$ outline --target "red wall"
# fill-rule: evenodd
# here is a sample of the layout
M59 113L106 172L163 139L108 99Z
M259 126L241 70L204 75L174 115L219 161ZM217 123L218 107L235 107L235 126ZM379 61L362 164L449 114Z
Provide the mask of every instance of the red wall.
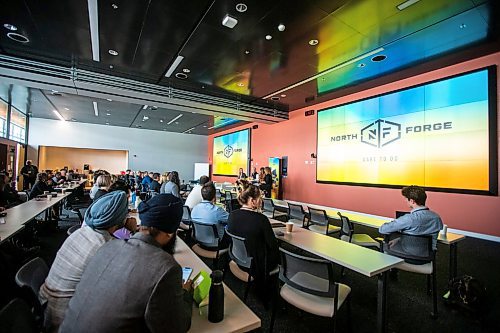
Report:
M269 157L288 156L288 176L284 181L284 198L293 200L386 216L393 216L395 210L407 210L399 190L393 189L325 184L316 184L315 179L315 160L310 157L311 153L316 152L316 116L305 117L303 111L313 109L317 110L349 102L398 89L419 84L491 65L500 65L500 52L488 56L395 82L295 111L290 113L290 120L271 125L258 124L259 128L252 131L251 151L252 159L252 166L266 166ZM434 192L429 192L427 205L441 215L445 224L452 228L496 236L500 236L500 197ZM208 137L208 161L212 162L213 135ZM214 181L234 181L236 178L224 177L214 177ZM251 124L217 134L223 134L253 126ZM497 69L497 86L500 87L500 74ZM500 101L500 95L497 89L497 100Z

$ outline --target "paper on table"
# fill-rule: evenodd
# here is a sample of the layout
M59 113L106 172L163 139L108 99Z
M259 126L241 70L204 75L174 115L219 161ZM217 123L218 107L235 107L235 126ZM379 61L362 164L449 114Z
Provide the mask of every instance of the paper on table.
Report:
M4 217L0 217L0 224L5 224L6 222Z

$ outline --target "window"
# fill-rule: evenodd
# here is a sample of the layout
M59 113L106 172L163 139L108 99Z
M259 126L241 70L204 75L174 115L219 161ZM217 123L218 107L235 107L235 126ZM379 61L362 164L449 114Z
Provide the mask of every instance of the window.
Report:
M0 98L0 136L2 137L6 137L7 133L7 120L8 104L2 100Z
M9 139L17 141L21 143L26 143L26 115L15 108L11 106L10 128L10 132Z

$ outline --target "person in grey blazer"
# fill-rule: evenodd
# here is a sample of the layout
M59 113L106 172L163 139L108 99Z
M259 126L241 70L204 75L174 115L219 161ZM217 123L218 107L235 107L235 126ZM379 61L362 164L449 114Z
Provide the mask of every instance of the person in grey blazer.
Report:
M112 240L100 248L87 266L70 302L63 322L59 332L185 332L191 327L192 295L191 281L182 284L182 269L172 256L175 245L176 233L182 217L182 200L170 194L161 194L155 196L146 202L142 202L138 208L141 225L140 231L127 241L123 240Z

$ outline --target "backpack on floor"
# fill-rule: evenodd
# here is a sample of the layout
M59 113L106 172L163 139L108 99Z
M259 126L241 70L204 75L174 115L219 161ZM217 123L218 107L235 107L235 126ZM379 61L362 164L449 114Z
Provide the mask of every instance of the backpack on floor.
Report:
M485 309L486 297L487 296L485 287L480 281L469 275L465 275L453 279L449 281L449 295L447 300L448 304L460 306L462 308L474 313L478 313Z

